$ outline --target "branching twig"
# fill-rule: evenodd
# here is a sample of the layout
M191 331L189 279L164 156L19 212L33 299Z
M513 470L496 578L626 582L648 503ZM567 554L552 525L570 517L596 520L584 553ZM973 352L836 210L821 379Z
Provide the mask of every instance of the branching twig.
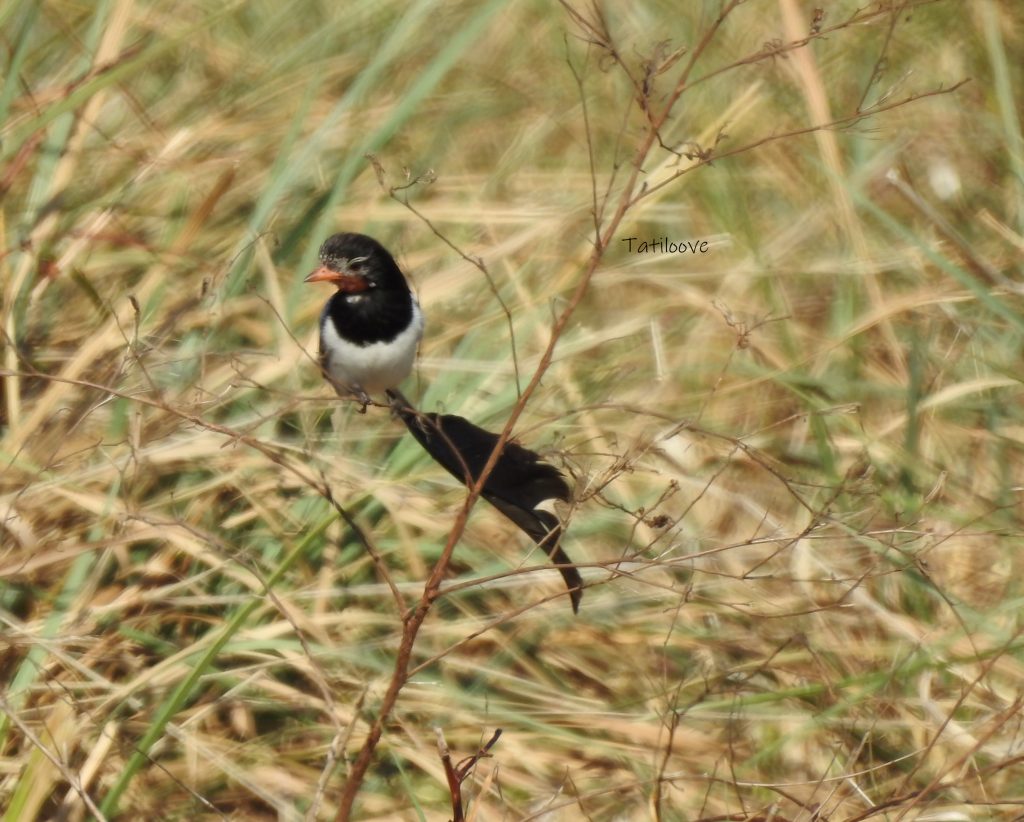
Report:
M447 541L427 580L422 595L405 620L390 682L342 788L336 820L344 822L350 818L355 801L385 727L410 676L412 657L418 633L438 596L455 547L467 525L468 517L515 426L551 364L556 347L576 309L588 291L590 283L626 214L643 198L689 172L716 159L737 155L774 141L847 125L926 97L954 91L962 82L948 89L931 90L826 123L766 137L724 153L702 148L692 153L698 162L654 186L640 185L644 163L656 146L666 146L660 133L683 94L695 84L727 69L720 70L691 83L690 76L728 17L743 1L728 0L689 52L689 57L662 105L653 107L652 80L660 72L652 64L640 80L626 64L615 44L599 6L595 4L590 18L562 0L563 7L581 33L581 38L599 50L605 66L617 65L629 80L645 115L646 125L635 148L628 176L619 192L614 210L605 219L604 206L592 196L595 234L592 248L574 289L552 325L549 341L529 382L520 395L483 470L471 487L448 535ZM756 62L804 45L810 40L867 18L861 11L832 29L814 28L804 40L780 46L769 54L759 53L736 63L732 67ZM665 59L673 65L684 56L682 52Z
M631 206L689 173L712 162L748 152L770 143L815 133L841 127L848 127L872 116L905 106L917 101L931 97L953 93L971 80L966 78L947 88L939 88L913 94L894 102L873 107L864 111L858 111L823 124L813 125L763 137L733 149L717 153L713 152L704 156L699 156L694 164L678 171L656 184L644 187L629 204Z
M432 182L432 176L415 177L407 184L400 186L391 186L387 184L385 169L376 156L369 153L366 157L372 165L380 185L394 200L404 206L429 228L433 234L462 258L480 271L486 280L505 317L510 339L510 345L517 396L520 395L520 373L516 340L511 312L500 292L490 272L481 258L467 254L438 229L433 222L410 202L407 196L398 196L398 191L403 191L419 183Z
M485 757L501 736L503 730L497 729L488 742L473 755L456 764L452 763L450 752L441 728L435 727L435 731L439 753L445 772L451 798L453 814L453 822L464 822L465 819L461 786L481 758Z

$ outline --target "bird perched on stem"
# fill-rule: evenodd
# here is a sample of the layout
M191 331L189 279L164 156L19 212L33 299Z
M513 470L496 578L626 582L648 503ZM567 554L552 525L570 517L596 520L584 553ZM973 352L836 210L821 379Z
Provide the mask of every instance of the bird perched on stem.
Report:
M411 372L424 325L422 312L393 256L379 242L362 234L344 233L329 237L319 250L320 266L304 279L308 282L329 282L338 289L321 312L319 360L323 374L341 396L356 396L364 411L372 401L370 394L385 393L394 412L429 455L468 488L476 482L500 437L454 414L420 413L397 388ZM480 494L540 546L557 566L567 586L574 611L578 610L582 594L582 577L561 548L562 527L555 515L539 507L550 499L569 500L571 491L560 471L523 446L509 440L483 486Z
M390 253L375 240L365 235L346 233L333 235L324 242L319 252L320 266L305 278L306 283L329 282L338 290L326 303L320 317L320 340L319 359L322 371L340 395L355 395L365 408L371 402L370 395L396 386L411 373L424 325L422 312L401 271Z

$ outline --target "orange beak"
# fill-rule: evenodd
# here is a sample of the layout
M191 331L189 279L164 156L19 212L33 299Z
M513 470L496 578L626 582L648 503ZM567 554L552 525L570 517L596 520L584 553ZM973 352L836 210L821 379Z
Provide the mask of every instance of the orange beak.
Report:
M355 293L366 291L369 287L366 279L362 276L334 271L324 266L320 266L304 279L305 283L329 282L335 285L340 292Z

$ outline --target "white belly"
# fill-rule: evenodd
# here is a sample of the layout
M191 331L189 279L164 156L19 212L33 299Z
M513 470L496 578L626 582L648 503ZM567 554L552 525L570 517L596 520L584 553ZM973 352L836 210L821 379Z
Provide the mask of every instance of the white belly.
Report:
M377 342L362 346L349 342L338 335L332 322L325 322L321 329L321 346L324 353L322 363L340 393L355 393L360 389L368 394L380 393L386 389L396 387L411 373L424 326L423 317L418 305L414 303L412 323L391 342Z

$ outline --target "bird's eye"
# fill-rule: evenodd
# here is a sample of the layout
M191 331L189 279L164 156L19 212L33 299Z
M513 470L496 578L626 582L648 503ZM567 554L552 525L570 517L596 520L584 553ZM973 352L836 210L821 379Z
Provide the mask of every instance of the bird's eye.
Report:
M356 257L349 260L349 265L351 266L359 264L366 262L369 258L366 256L362 256L360 257Z

